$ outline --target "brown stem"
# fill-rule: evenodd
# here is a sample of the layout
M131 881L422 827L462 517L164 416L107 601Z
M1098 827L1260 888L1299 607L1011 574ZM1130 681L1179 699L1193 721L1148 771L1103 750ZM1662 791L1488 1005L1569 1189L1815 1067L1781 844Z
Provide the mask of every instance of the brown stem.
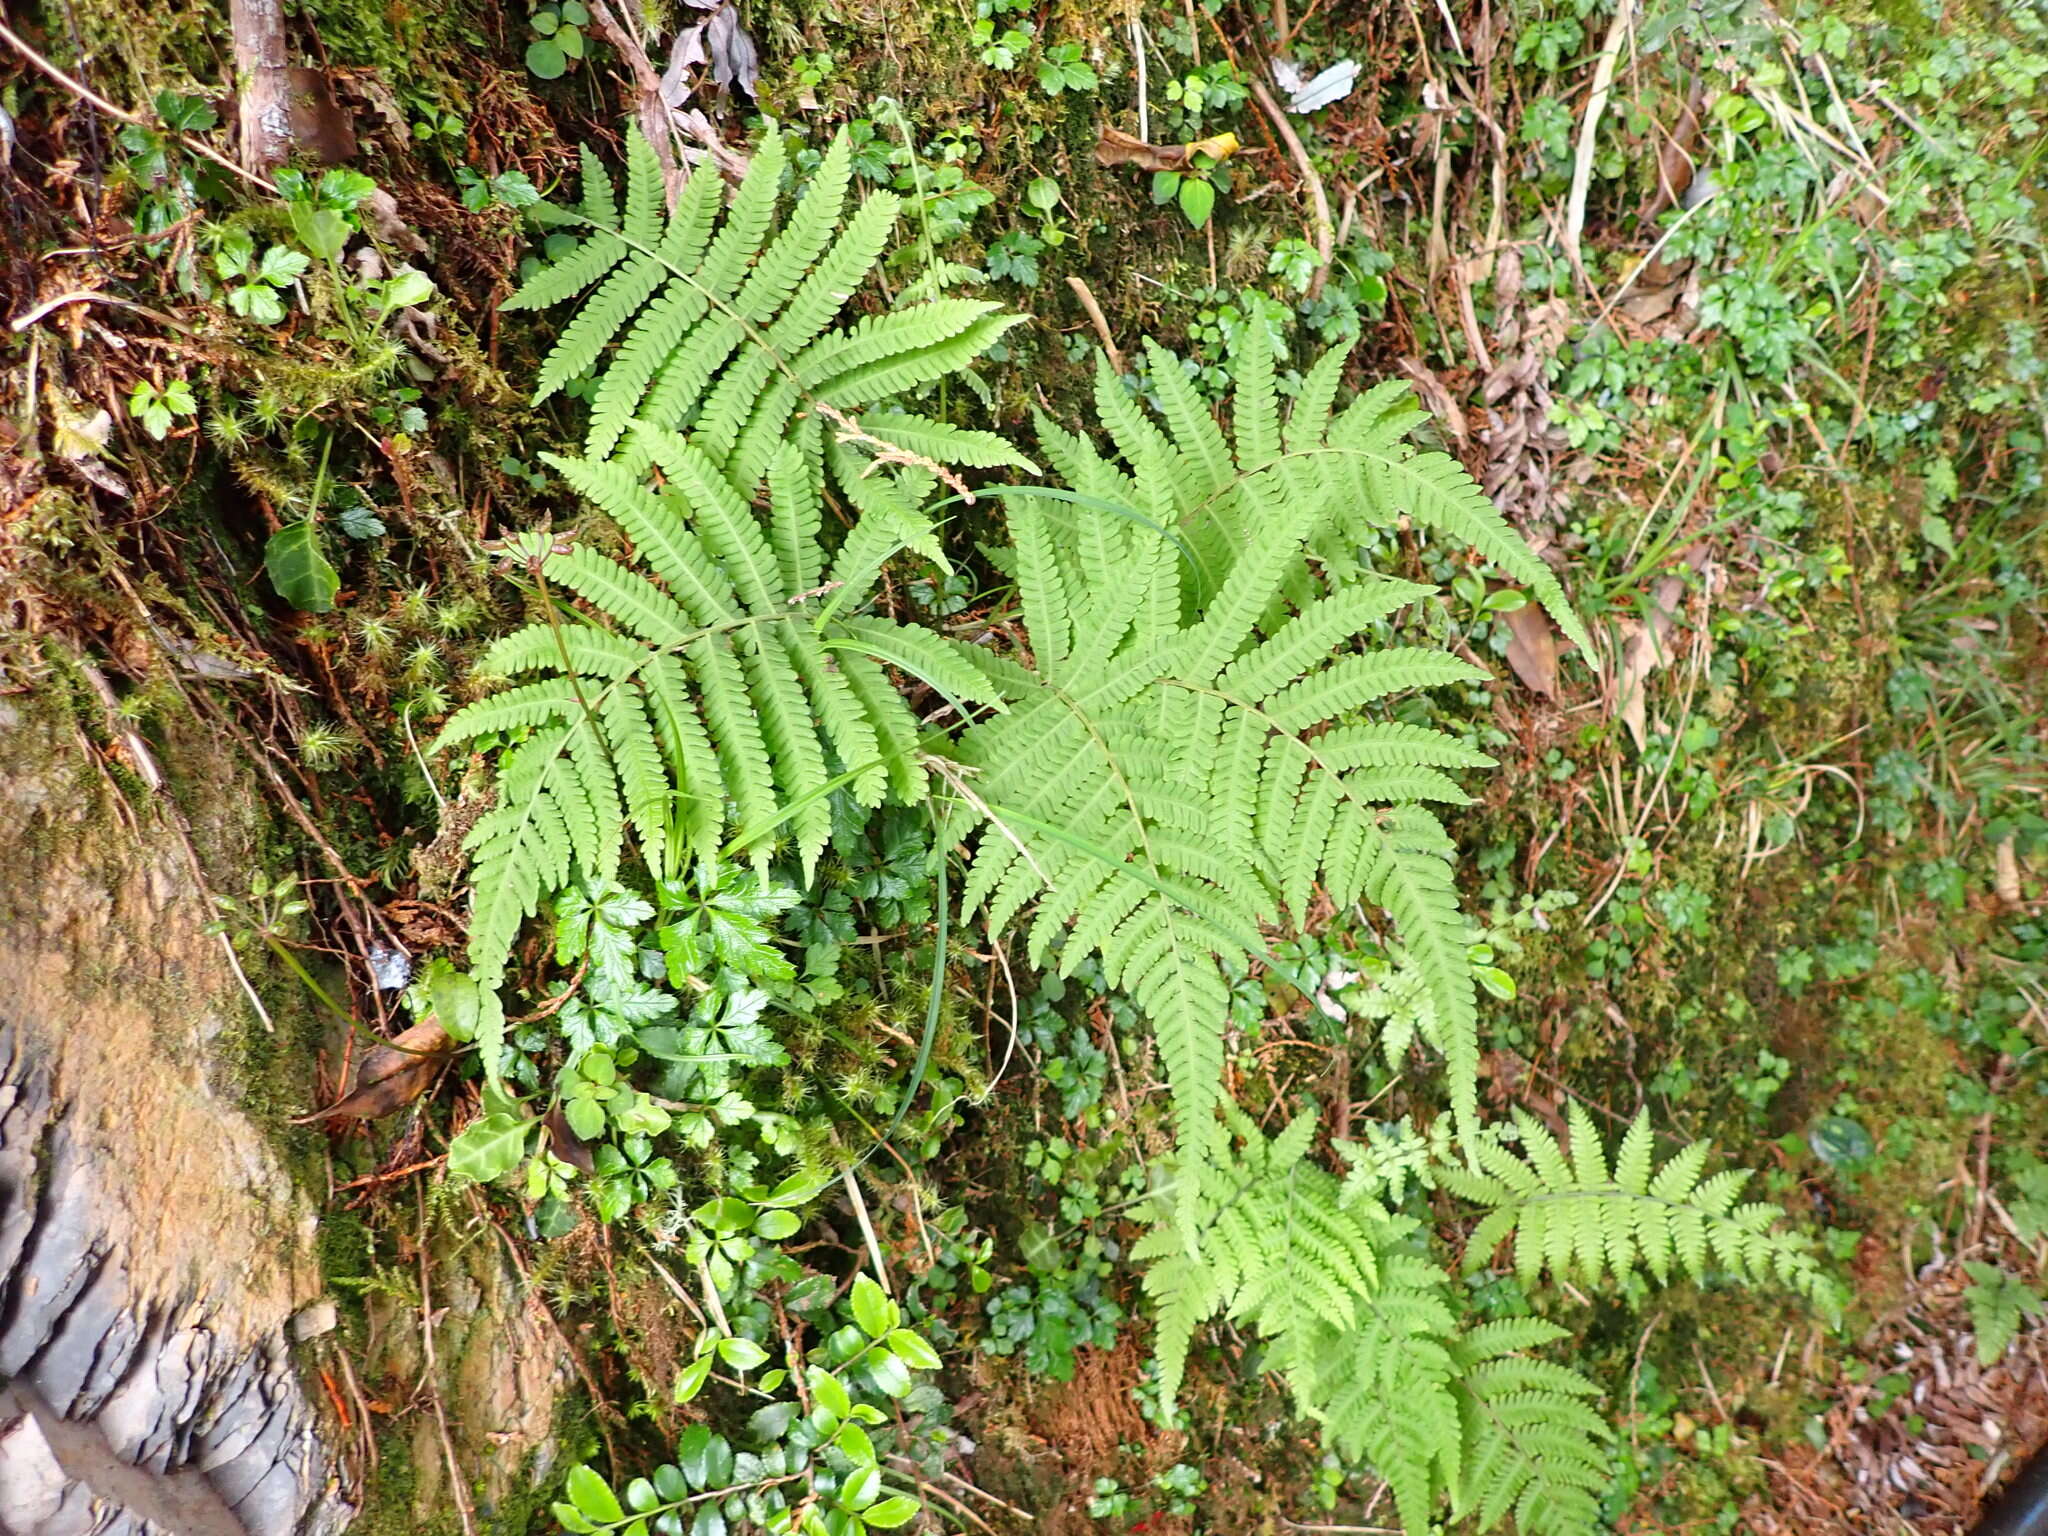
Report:
M1334 227L1325 188L1300 138L1261 78L1255 73L1251 77L1251 90L1280 135L1309 186L1315 218L1315 241L1320 263L1307 291L1308 298L1319 297L1326 283L1334 249Z

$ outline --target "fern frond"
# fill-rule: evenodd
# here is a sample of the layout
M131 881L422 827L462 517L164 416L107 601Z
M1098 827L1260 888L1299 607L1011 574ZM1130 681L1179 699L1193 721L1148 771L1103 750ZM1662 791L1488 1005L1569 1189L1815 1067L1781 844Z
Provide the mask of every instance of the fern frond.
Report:
M1767 1203L1736 1204L1739 1189L1751 1174L1736 1169L1702 1180L1707 1144L1694 1142L1653 1174L1647 1111L1632 1121L1610 1169L1603 1143L1583 1106L1571 1104L1566 1138L1559 1139L1525 1113L1516 1116L1523 1152L1519 1156L1496 1141L1482 1149L1477 1170L1448 1169L1439 1176L1443 1188L1488 1210L1466 1248L1466 1269L1483 1268L1500 1242L1512 1238L1516 1273L1527 1284L1544 1274L1588 1285L1646 1270L1661 1283L1677 1270L1701 1279L1711 1262L1754 1284L1782 1284L1829 1312L1839 1305L1834 1286L1803 1236L1771 1230L1781 1211Z

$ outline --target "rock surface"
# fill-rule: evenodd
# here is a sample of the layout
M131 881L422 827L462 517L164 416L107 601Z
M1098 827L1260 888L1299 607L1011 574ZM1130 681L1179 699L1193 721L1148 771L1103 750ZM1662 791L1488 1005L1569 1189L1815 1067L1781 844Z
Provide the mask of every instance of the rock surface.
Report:
M317 1219L255 1124L211 1078L222 1033L248 1024L248 1006L217 938L177 827L123 805L101 781L69 726L0 705L0 828L7 828L7 871L0 879L0 1463L0 1531L26 1536L159 1531L189 1536L269 1536L336 1531L347 1523L316 1414L291 1360L290 1320L320 1294L312 1243Z

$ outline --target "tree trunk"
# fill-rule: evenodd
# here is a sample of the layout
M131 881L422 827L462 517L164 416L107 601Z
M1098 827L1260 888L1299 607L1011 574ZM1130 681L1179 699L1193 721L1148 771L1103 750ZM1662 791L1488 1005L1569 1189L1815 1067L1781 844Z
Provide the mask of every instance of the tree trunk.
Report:
M230 16L237 85L241 163L248 169L262 175L282 163L290 152L292 141L291 94L281 0L231 0Z

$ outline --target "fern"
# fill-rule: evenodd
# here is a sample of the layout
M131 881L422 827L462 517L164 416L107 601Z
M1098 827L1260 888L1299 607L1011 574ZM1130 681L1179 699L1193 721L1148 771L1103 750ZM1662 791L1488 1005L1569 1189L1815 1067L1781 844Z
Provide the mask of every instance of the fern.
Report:
M1712 1264L1753 1283L1780 1283L1830 1313L1839 1309L1839 1296L1803 1237L1772 1230L1782 1211L1772 1202L1736 1203L1750 1172L1736 1168L1702 1179L1709 1147L1696 1142L1655 1168L1647 1111L1632 1121L1611 1162L1586 1110L1574 1102L1568 1111L1568 1136L1557 1138L1523 1111L1514 1117L1524 1151L1520 1157L1494 1137L1471 1142L1479 1171L1447 1166L1436 1174L1441 1188L1488 1208L1466 1247L1465 1268L1482 1268L1501 1242L1512 1237L1516 1272L1527 1283L1543 1273L1593 1286L1610 1274L1618 1281L1644 1268L1661 1284L1678 1271L1700 1278Z
M884 249L900 207L894 194L875 191L843 219L851 177L851 139L841 131L785 221L775 219L787 158L780 133L770 131L726 210L719 173L707 157L664 216L660 167L639 135L628 137L625 214L619 215L610 178L594 156L584 155L585 198L576 209L550 208L549 221L584 229L585 237L529 279L503 307L534 310L586 295L542 364L536 402L587 375L593 404L583 453L593 461L618 455L636 470L649 464L648 439L635 428L682 432L741 496L750 496L785 442L803 443L813 478L825 464L859 506L886 499L912 522L933 470L949 465L1036 467L995 434L961 429L899 408L854 414L963 369L1020 319L982 301L934 300L835 325ZM829 454L820 423L852 451Z
M738 850L764 859L786 822L808 873L830 835L829 792L842 783L862 806L913 799L923 788L916 721L881 668L884 662L964 699L1001 707L996 688L945 639L873 617L821 619L816 574L826 566L807 480L790 446L774 465L768 514L759 517L691 444L673 434L650 434L647 450L669 481L653 491L620 464L551 457L548 462L632 537L642 569L538 533L512 541L513 554L547 589L584 599L587 612L564 608L497 641L480 663L487 676L546 675L467 705L441 731L436 747L492 734L535 730L501 760L498 802L468 838L474 862L471 968L495 983L521 920L567 881L571 864L608 879L617 872L628 827L653 873L672 879L691 861L714 857L730 823L739 824ZM862 593L841 587L834 596L855 607Z
M1074 490L1070 501L1012 495L1005 505L1035 677L1012 691L1012 711L966 730L956 748L975 790L958 801L957 837L982 827L969 860L963 905L999 927L1035 901L1029 952L1037 964L1058 948L1063 971L1098 952L1110 979L1133 994L1158 1036L1183 1141L1196 1150L1215 1133L1228 972L1264 952L1259 932L1288 912L1298 921L1318 888L1339 906L1368 899L1392 916L1429 994L1429 1031L1447 1059L1458 1126L1476 1128L1477 1029L1466 925L1451 877L1452 844L1427 806L1466 798L1446 770L1491 762L1445 733L1364 718L1366 708L1398 692L1479 679L1482 671L1439 650L1368 645L1385 621L1433 589L1374 576L1354 553L1370 524L1399 516L1445 528L1533 586L1574 634L1580 632L1555 583L1450 459L1409 453L1399 439L1416 418L1382 389L1331 415L1341 355L1323 359L1283 424L1264 332L1254 329L1239 354L1234 444L1194 394L1172 354L1150 349L1159 415L1143 410L1104 365L1095 404L1118 456L1040 419L1042 451Z
M1344 1200L1338 1181L1305 1158L1316 1124L1311 1112L1268 1141L1239 1110L1225 1109L1235 1149L1199 1180L1183 1180L1160 1204L1134 1254L1150 1262L1144 1284L1158 1308L1157 1352L1166 1402L1177 1394L1195 1328L1218 1314L1254 1330L1264 1342L1264 1365L1284 1378L1298 1403L1344 1456L1367 1459L1390 1485L1405 1529L1425 1532L1444 1503L1488 1530L1512 1509L1524 1532L1559 1533L1590 1530L1605 1475L1607 1428L1585 1402L1596 1390L1579 1374L1529 1353L1563 1337L1563 1329L1527 1318L1461 1330L1451 1308L1450 1278L1414 1248L1416 1223L1368 1199Z
M2040 1318L2048 1308L2041 1294L1995 1264L1965 1259L1963 1266L1971 1281L1964 1293L1975 1335L1979 1365L1989 1368L2001 1358L2031 1319Z
M727 207L716 168L702 163L668 210L655 155L637 135L628 141L624 210L600 161L583 151L584 196L576 208L547 208L544 221L584 229L584 237L530 278L504 307L517 311L581 300L541 367L536 401L587 377L594 406L582 457L542 457L633 541L630 563L536 534L510 541L511 554L540 584L551 615L498 641L480 663L486 678L540 676L458 711L436 745L505 736L495 805L472 830L472 969L495 982L521 924L577 868L608 877L618 870L627 831L658 878L713 855L736 828L734 848L762 862L785 833L809 872L830 833L829 794L843 785L861 806L914 801L925 789L918 727L884 667L915 675L954 701L1001 707L998 689L951 641L858 613L887 559L907 546L944 561L923 506L948 466L1036 468L999 437L916 415L892 399L962 369L1016 320L985 303L946 299L837 323L889 236L898 201L877 192L844 222L851 143L842 133L785 221L775 217L787 156L772 132ZM836 485L854 514L835 551L824 543L827 484ZM766 481L765 517L752 503Z

